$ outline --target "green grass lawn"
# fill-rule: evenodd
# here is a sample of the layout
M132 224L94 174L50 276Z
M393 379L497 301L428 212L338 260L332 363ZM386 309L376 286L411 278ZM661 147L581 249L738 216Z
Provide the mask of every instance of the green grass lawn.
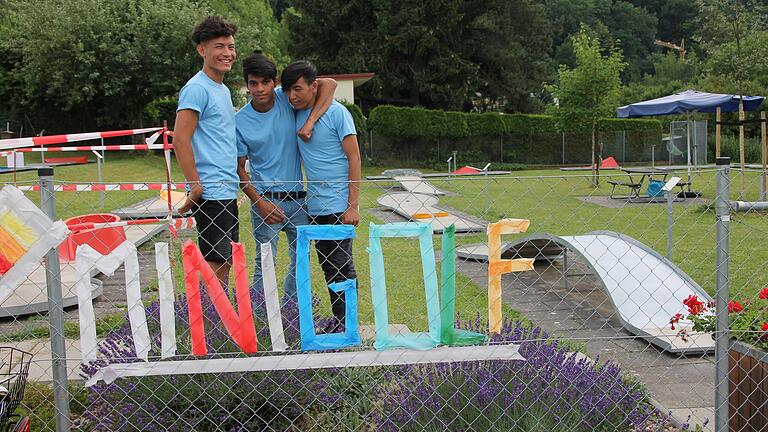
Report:
M425 295L419 248L417 239L383 239L383 246L387 278L389 322L406 324L412 331L425 331L427 327ZM371 301L368 254L366 250L368 243L368 223L383 223L364 209L378 206L376 199L389 183L366 183L361 190L361 220L354 245L354 254L359 286L359 315L361 324L374 324L373 307ZM110 152L102 169L104 183L125 182L164 183L166 179L163 155L140 153L115 154ZM104 206L99 205L99 192L57 192L57 216L62 219L78 215L112 210L157 195L156 191L136 192L132 191L104 192ZM457 274L457 309L463 316L474 317L479 313L483 316L487 316L487 297L485 289L481 289L464 276ZM54 177L57 182L97 182L97 164L56 168ZM330 315L330 305L321 270L317 262L316 256L312 251L311 258L313 292L321 301L323 314ZM250 230L251 222L247 204L240 207L240 238L245 247L249 262L254 259L256 245ZM281 233L277 263L277 273L278 285L282 285L282 281L288 265L287 242L285 235ZM177 290L183 290L183 270L179 253L181 242L176 242L173 247L177 253L174 279ZM26 172L17 174L18 184L29 184L37 179L36 172ZM175 182L183 178L174 159L172 174ZM378 174L385 168L364 168L364 175ZM440 236L434 236L434 243L438 258L440 253ZM31 192L26 194L38 204L39 193ZM6 173L0 182L11 182L12 176ZM24 334L12 335L12 339L24 339L29 331ZM512 309L504 307L508 317L515 313ZM249 277L254 269L249 264Z
M577 235L596 230L612 230L631 236L666 256L667 248L667 204L631 204L619 209L609 208L583 201L580 197L607 196L611 190L604 177L597 189L591 187L589 176L577 173L565 175L560 170L531 170L493 179L489 183L489 208L485 211L485 180L481 178L431 182L437 186L458 194L441 198L441 203L491 221L506 217L530 219L531 223L529 233L544 232L556 235ZM680 206L674 207L673 246L673 261L712 295L715 290L715 217L713 207L702 205ZM763 270L768 254L763 242L768 238L768 219L764 213L746 213L732 215L730 246L731 257L729 270L731 298L753 296L768 283L768 276ZM715 200L715 172L709 171L694 175L693 180L694 190L700 191L705 199ZM758 173L748 172L745 178L746 200L759 199ZM732 169L731 180L731 199L739 199L739 174ZM460 238L457 244L484 241L484 235ZM627 175L613 172L605 172L623 181Z
M531 219L530 232L545 232L558 235L574 235L596 230L614 230L633 237L666 255L666 206L635 204L619 209L609 208L585 202L580 197L609 195L610 187L603 178L599 188L593 189L586 173L564 173L558 170L529 170L490 179L488 208L486 212L485 179L480 177L429 180L433 185L456 194L440 198L440 203L490 221L506 217ZM426 329L425 303L418 244L415 239L384 239L390 322L406 324L414 330ZM674 207L674 246L673 261L710 293L714 293L715 255L715 221L712 207L691 205ZM760 245L768 229L768 220L761 214L739 214L732 217L730 246L731 258L730 267L731 297L751 296L768 283L768 278L762 270L768 251ZM362 324L373 324L373 318L370 298L367 245L368 223L382 223L364 209L378 207L376 200L392 182L366 182L361 189L361 219L354 250L360 290L360 319ZM166 182L163 156L143 153L109 153L103 169L103 182ZM150 192L105 192L104 206L99 207L99 192L57 193L57 216L63 218L86 213L111 210L158 194ZM457 277L457 310L467 317L487 313L487 293L461 275ZM95 164L56 168L55 180L94 182L97 177ZM694 189L701 192L706 199L714 199L716 175L710 171L694 175ZM250 233L250 215L245 204L241 209L241 240L245 245L248 258L254 258L255 243ZM314 291L323 302L321 307L330 312L320 270L313 252L311 256ZM757 173L747 173L746 180L747 199L758 199L759 190ZM287 263L285 236L281 235L277 279L281 282ZM486 241L485 234L457 235L457 244ZM731 193L733 199L738 198L739 174L733 169ZM35 181L36 173L28 172L17 175L18 182ZM363 175L379 174L384 167L365 167ZM182 177L174 160L173 181L180 181ZM177 267L176 286L182 287L181 271ZM435 235L435 248L439 257L440 237ZM12 177L5 173L0 181L9 181ZM622 173L604 172L625 179ZM38 193L28 193L36 201Z

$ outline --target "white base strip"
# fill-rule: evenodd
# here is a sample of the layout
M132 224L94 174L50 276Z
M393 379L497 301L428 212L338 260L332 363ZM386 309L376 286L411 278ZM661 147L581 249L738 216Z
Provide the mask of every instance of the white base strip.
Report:
M165 359L176 355L175 306L175 295L170 264L168 243L160 242L155 244L155 250L156 266L158 277L158 282L160 306L161 348L161 358Z
M472 361L503 360L518 361L526 359L518 353L518 344L456 347L441 347L425 351L411 350L358 351L348 352L266 355L251 357L194 360L127 363L112 364L99 370L84 384L87 388L102 380L108 384L119 378L173 375L185 375L209 373L246 372L334 368L345 367L365 367Z
M260 249L262 276L262 283L265 294L265 302L272 347L272 351L286 351L287 345L284 336L284 332L280 308L279 297L276 279L274 261L272 255L272 249L270 243L261 243Z

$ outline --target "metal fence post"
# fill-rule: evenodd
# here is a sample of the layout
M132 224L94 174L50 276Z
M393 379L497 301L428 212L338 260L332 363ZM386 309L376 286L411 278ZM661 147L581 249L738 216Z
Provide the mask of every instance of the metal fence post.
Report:
M728 374L729 370L728 359L729 342L728 321L728 312L729 282L728 278L730 209L729 205L730 185L729 169L730 165L730 157L718 157L716 161L717 171L715 211L716 209L716 307L717 313L716 340L715 403L715 431L720 432L728 431L729 409L728 403L729 389Z
M489 187L488 180L488 173L486 168L485 175L485 209L484 214L486 217L488 212L489 206L489 200L488 191Z
M667 259L671 261L672 260L673 244L673 226L674 222L673 213L673 192L670 187L670 190L666 191L667 203Z
M57 248L52 248L46 255L45 259L46 269L46 280L48 300L48 313L50 332L54 394L56 432L70 431L70 420L69 399L67 383L66 348L65 344L63 308L61 286L59 257ZM55 200L53 184L54 168L47 167L38 169L41 195L41 209L52 220L56 220Z

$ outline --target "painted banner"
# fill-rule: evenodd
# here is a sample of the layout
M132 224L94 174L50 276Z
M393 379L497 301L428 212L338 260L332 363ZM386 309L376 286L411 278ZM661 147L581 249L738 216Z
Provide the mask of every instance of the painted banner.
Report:
M476 345L484 343L487 339L485 335L461 329L457 329L454 325L455 315L456 266L455 233L455 225L452 224L443 230L442 237L441 282L441 322L440 343L446 345L457 346Z
M345 314L345 333L322 334L316 335L312 307L312 295L309 256L309 250L310 240L341 240L355 238L355 227L351 225L305 225L297 227L296 250L296 277L302 350L332 350L360 344L361 340L358 328L358 308L356 279L346 280L342 282L329 284L328 287L336 292L344 292L346 305Z
M69 230L63 221L53 222L17 188L9 185L0 190L0 304L9 297L13 292L40 263L43 257L53 248L59 245L69 235Z
M265 296L265 303L270 334L271 343L273 351L284 351L288 348L285 340L276 277L274 260L272 256L272 249L270 243L262 243L260 246L261 256L262 282Z
M501 328L502 320L501 277L503 273L528 271L533 269L533 259L501 259L501 236L505 234L515 234L527 231L530 221L523 219L503 219L497 222L489 224L487 228L488 242L488 294L489 316L489 332L494 333L499 333Z
M428 223L403 222L378 225L371 223L369 227L369 250L371 289L375 320L376 338L374 345L376 349L407 348L422 350L434 348L440 343L441 335L441 321L436 267L432 237L432 225ZM387 302L387 295L384 260L381 242L381 238L396 238L398 237L418 237L419 241L425 292L426 296L428 325L429 332L420 332L402 335L390 335Z
M76 254L75 267L78 276L77 283L78 306L82 360L85 362L97 359L96 324L92 301L91 270L95 268L106 275L111 276L120 265L124 265L125 269L126 296L129 320L137 357L147 362L151 344L144 306L141 299L140 274L136 247L131 241L125 241L107 255L102 255L87 244L78 246Z
M172 277L169 254L169 247L168 243L155 243L155 259L158 278L158 285L160 308L161 348L161 358L167 358L175 356L177 351L176 338L175 294Z
M207 293L232 340L246 353L257 353L257 339L252 310L244 250L242 244L232 242L233 267L235 276L237 311L236 312L215 273L204 259L196 244L190 240L182 245L182 251L185 274L185 283L188 302L190 330L193 355L198 356L208 355L205 339L199 277L198 273L202 275Z

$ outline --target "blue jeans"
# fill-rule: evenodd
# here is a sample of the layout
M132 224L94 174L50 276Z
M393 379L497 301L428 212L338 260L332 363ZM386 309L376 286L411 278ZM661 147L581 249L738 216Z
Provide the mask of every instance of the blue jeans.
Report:
M284 305L290 300L295 304L296 300L296 288L295 271L296 259L295 255L296 247L296 226L307 225L309 221L304 197L299 199L289 198L282 200L275 199L270 201L282 209L286 217L285 221L275 224L267 224L259 213L255 203L251 207L251 215L254 239L257 243L254 275L252 289L263 293L263 288L261 264L261 256L259 244L267 243L271 244L273 257L276 262L279 232L283 231L287 234L290 264L284 280L282 301Z

